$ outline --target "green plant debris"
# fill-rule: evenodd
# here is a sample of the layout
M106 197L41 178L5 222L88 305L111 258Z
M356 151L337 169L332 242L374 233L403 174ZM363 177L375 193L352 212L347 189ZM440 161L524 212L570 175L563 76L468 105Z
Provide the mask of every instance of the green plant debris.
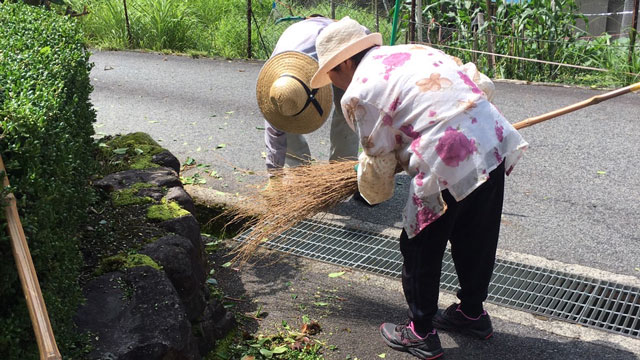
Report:
M196 173L191 176L185 176L187 177L180 176L180 181L181 181L183 185L191 185L206 184L206 179L202 178L200 174L201 173Z
M284 320L282 323L282 329L278 329L275 334L269 335L260 335L248 338L242 336L241 332L237 330L233 330L224 338L218 341L216 348L203 359L208 360L225 360L238 359L242 360L257 359L278 359L319 360L324 359L323 350L328 349L335 350L335 346L327 346L323 343L310 337L320 331L320 327L318 323L304 324L299 331L293 330Z
M164 221L185 216L190 215L190 212L181 208L180 205L175 202L171 201L167 201L164 197L161 204L154 205L150 206L147 210L147 219L155 221Z
M127 269L140 266L148 266L158 270L162 270L161 266L148 256L143 254L120 254L112 256L103 259L95 272L96 275L101 275L105 273Z
M155 200L147 196L137 196L138 192L142 189L155 187L155 185L147 183L137 183L128 188L114 191L111 195L112 202L114 206L139 205L151 203Z

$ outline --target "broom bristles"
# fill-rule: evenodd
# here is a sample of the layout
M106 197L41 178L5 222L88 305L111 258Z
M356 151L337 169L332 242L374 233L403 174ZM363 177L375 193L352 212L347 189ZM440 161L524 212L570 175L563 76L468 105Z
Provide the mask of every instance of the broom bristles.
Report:
M230 220L227 224L238 223L243 223L241 229L245 234L243 242L233 251L235 255L233 261L237 264L242 264L251 258L260 244L272 240L302 220L310 218L319 213L327 210L346 199L357 191L357 177L354 168L358 161L329 161L289 168L278 169L267 186L248 195L243 205L233 207L228 209L221 215Z

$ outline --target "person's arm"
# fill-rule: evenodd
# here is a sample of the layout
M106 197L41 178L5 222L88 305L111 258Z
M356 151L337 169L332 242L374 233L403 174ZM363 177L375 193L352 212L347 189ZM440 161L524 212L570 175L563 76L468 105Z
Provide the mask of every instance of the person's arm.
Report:
M268 171L269 170L281 168L284 166L287 146L286 133L275 128L267 121L265 121L265 134L266 156L265 160Z

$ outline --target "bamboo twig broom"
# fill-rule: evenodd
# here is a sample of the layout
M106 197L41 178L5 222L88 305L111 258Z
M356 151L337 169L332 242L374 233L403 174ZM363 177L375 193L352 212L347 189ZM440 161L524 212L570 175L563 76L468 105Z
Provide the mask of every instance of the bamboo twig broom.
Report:
M299 222L331 208L354 194L358 190L356 173L353 168L358 161L330 161L295 167L279 169L266 187L249 195L244 202L247 206L235 206L228 209L221 215L230 220L228 224L242 223L243 241L234 251L235 256L233 261L240 265L251 258L260 244L274 240L281 234ZM601 102L634 91L640 91L640 82L632 85L592 97L586 100L534 117L518 122L513 125L518 130Z

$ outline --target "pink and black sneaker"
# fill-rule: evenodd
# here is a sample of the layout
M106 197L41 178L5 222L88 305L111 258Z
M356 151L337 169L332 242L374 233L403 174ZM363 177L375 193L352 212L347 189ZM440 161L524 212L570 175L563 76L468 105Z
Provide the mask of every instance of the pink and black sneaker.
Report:
M445 310L438 310L432 321L433 326L437 329L460 332L481 339L490 339L493 335L493 330L490 318L486 311L484 311L477 317L470 317L464 314L461 309L459 304L454 303Z
M435 329L433 330L424 337L421 337L415 332L412 321L409 325L401 324L397 325L392 323L383 323L380 327L380 332L383 339L388 346L395 350L407 352L421 359L425 359L429 360L438 358L443 355L443 350L437 333Z

